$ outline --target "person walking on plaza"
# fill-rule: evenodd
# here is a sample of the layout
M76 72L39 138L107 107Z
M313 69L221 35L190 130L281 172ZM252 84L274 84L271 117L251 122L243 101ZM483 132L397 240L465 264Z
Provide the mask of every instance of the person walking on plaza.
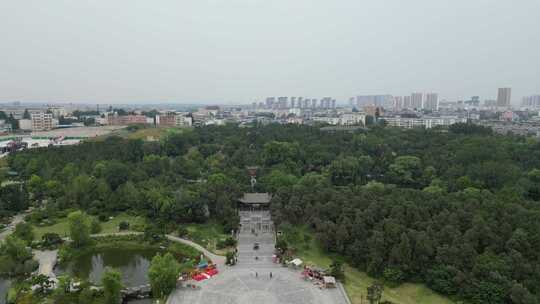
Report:
M273 276L271 271L270 274L270 279L272 279L272 275Z

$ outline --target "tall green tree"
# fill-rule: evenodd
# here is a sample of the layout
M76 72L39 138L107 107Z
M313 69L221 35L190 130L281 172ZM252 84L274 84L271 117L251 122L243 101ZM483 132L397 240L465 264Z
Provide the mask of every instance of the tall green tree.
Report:
M153 295L158 298L162 298L166 296L172 292L176 286L176 282L180 271L180 265L173 256L169 253L162 255L158 254L152 259L148 274L149 276L150 282L152 289Z
M68 219L69 231L70 237L73 243L72 243L74 247L82 247L87 245L91 242L90 235L91 229L90 225L90 221L87 215L81 211L74 211L68 215Z
M121 294L120 294L122 287L121 276L120 272L110 268L107 268L104 273L102 279L102 283L104 292L105 304L116 304L121 303Z
M29 244L33 241L35 236L34 235L33 228L31 224L22 222L24 223L18 223L16 226L13 234L20 239L25 241Z

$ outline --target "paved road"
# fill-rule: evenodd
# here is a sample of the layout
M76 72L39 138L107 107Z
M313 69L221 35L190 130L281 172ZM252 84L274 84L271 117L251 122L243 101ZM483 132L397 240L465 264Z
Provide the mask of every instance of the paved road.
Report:
M26 213L22 213L14 216L11 222L5 229L5 230L0 233L0 241L2 241L14 231L16 225L24 221L24 217L26 216Z
M34 257L39 263L38 274L42 274L47 276L51 278L55 278L56 276L53 270L55 265L56 265L58 250L49 251L45 251L33 250Z

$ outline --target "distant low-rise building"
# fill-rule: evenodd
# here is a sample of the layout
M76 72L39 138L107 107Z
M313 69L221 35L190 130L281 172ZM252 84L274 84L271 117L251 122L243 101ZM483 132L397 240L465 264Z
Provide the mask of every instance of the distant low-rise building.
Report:
M519 120L519 116L515 113L512 111L504 111L501 115L501 120L505 121L509 121L510 122Z
M32 120L30 119L20 119L19 122L19 129L22 130L26 131L28 130L32 130Z
M425 117L417 118L395 117L382 117L381 120L384 120L388 126L411 129L409 128L418 128L418 127L427 129L439 126L449 126L456 123L463 123L467 122L467 118L449 117Z
M340 125L365 125L366 121L366 114L364 113L345 113L340 116Z
M34 131L39 131L50 130L56 127L56 124L54 119L53 118L53 114L49 113L34 113L36 114L31 114L31 118L32 128L30 128Z
M177 116L175 112L167 112L163 114L161 114L156 116L156 124L159 126L173 127L176 126L176 116Z
M193 124L193 118L190 116L180 115L176 115L175 118L175 126L180 127L191 127Z
M340 123L340 118L338 117L319 116L318 116L315 116L311 119L315 122L317 122L326 123L330 125L339 125Z
M381 116L384 114L384 110L382 107L372 106L364 106L363 108L363 112L364 112L368 115L374 116L374 118L377 114L378 111L378 115Z
M67 112L65 108L60 106L51 106L53 107L49 107L47 112L49 112L53 114L54 115L52 116L57 118L61 116L66 116L67 114Z
M211 125L220 126L225 125L226 121L223 119L210 119L205 122L204 125L210 126Z
M299 125L304 123L304 121L302 117L292 116L287 118L287 123L290 124L297 124Z
M130 115L120 116L115 113L116 114L110 115L107 117L108 121L108 125L123 125L142 124L147 124L147 117L143 115Z

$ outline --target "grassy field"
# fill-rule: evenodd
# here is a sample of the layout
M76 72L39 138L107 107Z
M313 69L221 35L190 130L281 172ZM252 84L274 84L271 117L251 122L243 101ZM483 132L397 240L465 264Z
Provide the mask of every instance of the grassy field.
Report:
M133 132L128 135L129 140L130 139L136 139L149 140L147 139L159 140L171 133L179 133L183 132L184 129L176 128L145 128Z
M111 233L118 232L118 226L120 222L125 221L130 223L130 229L126 231L143 231L146 222L144 218L125 214L120 214L114 217L113 219L103 223L101 223L102 231L99 233ZM34 232L36 240L40 240L42 236L46 233L56 233L63 237L67 237L69 228L67 218L59 218L55 224L47 226L34 226Z
M109 134L88 139L88 141L102 141L111 136L118 136L124 138L132 139L151 140L159 141L169 134L172 134L186 132L190 129L183 128L165 127L145 127L141 126L140 128L133 130L128 127L117 130Z
M118 227L120 222L125 221L129 223L130 227L128 231L138 231L143 232L146 224L146 219L143 217L130 215L122 213L116 216L113 219L103 223L101 223L102 230L101 233L111 233L118 232Z
M421 284L406 283L394 288L385 285L385 287L382 300L387 300L397 304L452 304L454 302L447 298L438 294ZM313 236L306 228L301 230L294 231L295 235L293 244L295 245L297 254L306 264L310 264L325 268L328 268L332 261L332 256L325 253ZM370 277L364 272L358 270L348 265L345 265L345 275L346 277L344 286L350 299L353 304L364 304L368 303L365 298L367 287L371 285L376 280Z
M40 226L34 225L33 228L34 233L36 241L37 240L41 240L42 236L47 233L55 233L61 236L62 237L67 237L68 235L68 229L69 231L68 225L67 218L62 218L57 220L55 224L46 226Z

